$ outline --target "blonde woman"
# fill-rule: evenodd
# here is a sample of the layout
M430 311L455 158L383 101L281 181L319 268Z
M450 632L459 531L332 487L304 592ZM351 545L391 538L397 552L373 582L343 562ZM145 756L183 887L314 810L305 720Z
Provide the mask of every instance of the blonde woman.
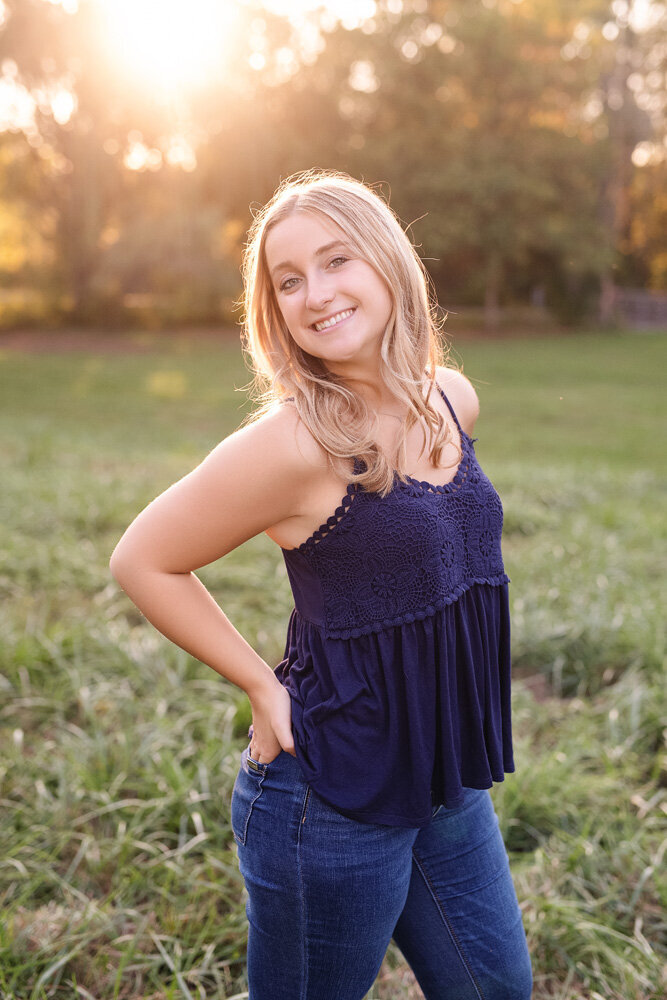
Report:
M112 573L146 617L168 638L248 693L253 717L249 746L243 751L232 797L232 826L247 891L249 988L251 1000L361 1000L371 987L392 936L404 954L429 1000L527 1000L531 994L531 970L521 916L488 788L512 769L508 589L501 551L502 509L498 495L478 464L470 435L479 411L476 393L462 373L445 365L423 266L392 210L374 190L344 174L319 170L288 179L254 220L245 252L245 344L262 394L253 418L214 449L199 466L153 501L128 528L111 558ZM194 573L262 531L281 548L294 596L284 658L275 668L263 661L232 625Z

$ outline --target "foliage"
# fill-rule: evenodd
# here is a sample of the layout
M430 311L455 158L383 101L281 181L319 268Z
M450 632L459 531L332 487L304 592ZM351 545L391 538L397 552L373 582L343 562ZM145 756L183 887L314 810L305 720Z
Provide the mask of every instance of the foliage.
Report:
M651 30L633 31L630 3L490 0L474 6L462 0L378 4L375 16L351 31L315 12L299 24L271 14L258 3L236 2L237 20L225 60L207 82L168 100L122 73L109 45L101 4L83 1L74 13L46 0L6 0L0 34L0 58L6 78L30 91L38 101L35 127L11 139L15 163L30 165L25 174L0 158L1 199L26 210L0 207L15 248L0 280L16 275L17 259L34 282L34 232L48 245L47 280L59 290L52 306L84 322L137 321L127 296L144 295L150 324L225 315L238 291L239 242L250 220L249 205L267 199L282 176L315 165L341 168L372 181L383 181L424 254L444 305L484 302L488 324L497 323L499 306L541 290L558 317L569 322L592 310L602 278L638 278L660 288L660 250L650 232L658 232L652 200L640 194L645 175L629 159L637 142L660 144L665 122L657 78L663 72L658 14ZM57 115L50 98L59 86L75 95L72 116ZM174 141L189 149L190 160L167 162ZM144 150L132 169L132 149ZM249 62L262 52L262 70ZM18 221L35 216L36 228ZM223 241L224 260L214 251ZM172 264L189 257L189 267Z

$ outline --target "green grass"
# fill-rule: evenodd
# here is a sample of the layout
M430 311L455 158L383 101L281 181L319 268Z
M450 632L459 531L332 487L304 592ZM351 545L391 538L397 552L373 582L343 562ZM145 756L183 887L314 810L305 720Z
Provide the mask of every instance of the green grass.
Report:
M108 559L115 542L140 508L194 465L240 422L248 404L239 388L249 381L236 344L154 338L148 354L0 354L0 453L4 471L0 510L0 994L2 1000L244 998L244 910L229 819L231 790L248 722L248 705L241 693L170 643L145 622L109 576ZM536 1000L657 1000L666 988L660 973L667 958L666 814L664 629L660 586L664 575L665 395L660 382L667 358L667 339L659 335L579 335L547 340L467 341L457 350L482 399L476 450L505 502L505 555L513 604L514 714L517 772L494 790L534 959ZM280 660L291 596L278 548L262 535L199 574L237 627L270 664ZM397 952L392 948L372 995L379 1000L420 996Z

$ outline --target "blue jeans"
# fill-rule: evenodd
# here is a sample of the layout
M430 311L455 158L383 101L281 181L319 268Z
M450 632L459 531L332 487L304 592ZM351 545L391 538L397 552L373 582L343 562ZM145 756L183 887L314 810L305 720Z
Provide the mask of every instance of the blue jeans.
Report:
M392 936L410 964L427 1000L530 1000L532 975L525 935L504 846L490 796L486 790L466 790L464 805L454 809L436 808L431 824L420 829L363 823L344 817L322 800L304 780L297 760L285 751L267 765L254 762L245 749L232 794L232 824L247 895L249 1000L361 1000L372 987Z

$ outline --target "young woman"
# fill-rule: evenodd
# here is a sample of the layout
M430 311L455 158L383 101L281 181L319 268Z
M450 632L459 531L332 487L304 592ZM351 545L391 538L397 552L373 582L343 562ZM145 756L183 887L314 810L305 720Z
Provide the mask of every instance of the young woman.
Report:
M527 1000L531 992L531 970L522 921L488 788L512 769L508 587L501 554L502 506L476 459L471 435L478 412L477 394L462 373L444 365L425 270L394 213L376 192L345 174L320 170L289 179L253 221L245 254L245 344L264 395L252 420L218 445L199 466L152 502L129 527L111 557L112 573L143 613L167 637L247 692L253 713L250 744L242 753L232 799L232 825L248 896L248 975L251 1000L361 1000L372 986L392 936L406 957L429 1000ZM282 549L294 597L284 658L274 670L245 641L193 573L263 531Z

